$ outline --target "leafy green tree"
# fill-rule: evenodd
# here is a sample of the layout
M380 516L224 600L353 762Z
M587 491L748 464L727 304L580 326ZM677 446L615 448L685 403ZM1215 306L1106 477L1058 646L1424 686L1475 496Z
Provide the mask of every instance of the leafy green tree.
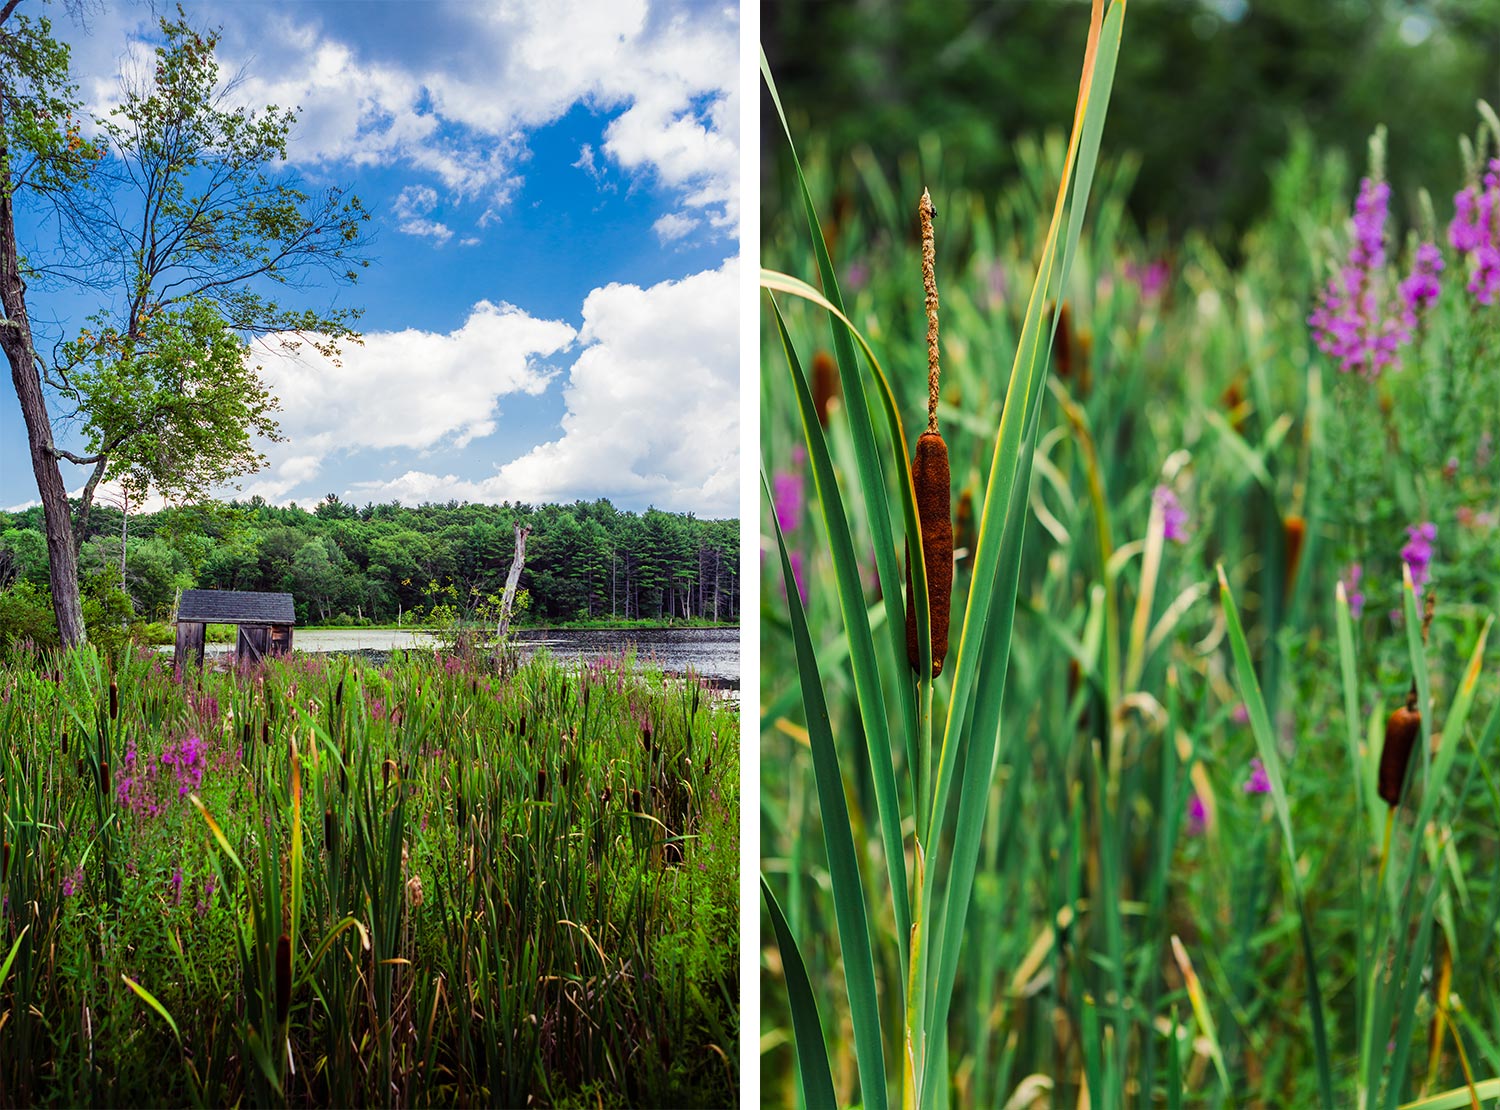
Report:
M0 532L0 551L15 576L39 585L46 585L48 580L48 570L46 542L42 533L31 529L11 528Z
M77 579L77 554L99 482L118 478L138 498L151 487L171 497L195 498L217 483L261 465L254 436L275 437L274 401L249 353L252 339L274 339L290 350L305 342L328 354L354 335L355 309L320 311L282 306L268 291L305 285L317 277L352 283L362 265L364 207L335 188L312 194L278 168L297 112L273 107L258 112L232 104L233 82L221 82L215 55L218 34L195 32L182 15L161 21L164 37L152 74L127 83L123 103L100 124L102 143L92 144L80 133L66 47L55 40L47 21L14 14L20 0L10 0L0 12L0 309L5 315L0 335L25 420L45 519L55 612L64 645L85 638ZM26 311L26 281L36 263L22 264L16 233L16 199L54 204L63 217L63 235L33 256L54 258L50 273L85 283L116 307L99 313L49 362L40 358ZM45 386L78 418L86 445L81 454L59 448L53 440ZM60 460L90 467L75 526L59 466Z
M79 134L76 91L68 76L68 48L54 39L49 21L15 14L19 0L8 0L0 11L0 317L0 346L8 362L27 434L31 461L41 503L52 587L50 593L60 642L66 646L82 642L86 634L77 574L77 558L67 493L59 465L60 454L54 442L42 374L43 364L35 342L26 296L29 268L23 266L17 237L16 202L44 205L57 202L69 189L83 185L98 158L98 150Z
M152 487L170 498L198 500L212 487L263 465L254 437L277 438L276 403L251 357L250 339L272 337L290 351L306 341L328 355L355 334L356 309L335 307L324 311L287 308L261 290L302 284L319 275L351 284L364 264L361 225L369 216L359 201L336 188L309 194L294 177L272 173L283 160L297 111L271 107L257 111L233 104L235 81L222 82L215 54L219 35L192 29L179 10L177 20L163 19L153 75L125 80L123 102L101 123L112 157L99 166L95 190L75 195L68 209L86 272L117 272L118 312L101 312L65 348L49 379L61 396L76 404L89 447L85 455L64 457L92 468L80 502L78 534L83 536L95 488L103 479L120 479L139 497Z
M320 538L309 541L298 550L293 562L292 581L294 592L315 607L320 621L325 622L333 615L340 601L348 591L348 576L338 564L326 541Z

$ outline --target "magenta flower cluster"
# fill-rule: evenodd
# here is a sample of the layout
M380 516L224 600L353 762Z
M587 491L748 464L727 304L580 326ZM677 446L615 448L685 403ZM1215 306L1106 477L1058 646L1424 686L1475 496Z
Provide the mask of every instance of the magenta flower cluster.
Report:
M793 448L793 465L791 470L777 472L772 479L773 506L779 526L784 534L789 535L797 529L803 517L805 502L805 490L802 466L806 458L804 449L799 444ZM800 599L805 606L809 598L802 555L800 550L791 550L788 555Z
M1363 573L1362 564L1355 563L1350 565L1341 578L1345 591L1351 615L1354 620L1360 619L1366 599L1360 585Z
M1482 180L1483 188L1472 184L1455 194L1455 214L1448 228L1449 244L1466 260L1472 263L1467 289L1480 304L1491 305L1500 291L1500 245L1496 238L1495 221L1497 202L1500 198L1500 158L1491 160Z
M1337 359L1340 371L1375 379L1385 370L1399 367L1398 352L1411 341L1421 316L1441 293L1437 276L1445 265L1436 244L1424 243L1416 250L1411 274L1398 285L1396 297L1391 297L1386 278L1387 259L1386 238L1390 192L1389 184L1365 178L1361 183L1353 220L1354 238L1344 267L1328 282L1308 320L1317 348Z
M1402 548L1400 554L1403 561L1410 569L1415 594L1420 598L1424 584L1430 579L1430 571L1436 534L1435 523L1425 522L1421 524L1408 526L1408 542Z
M1188 514L1171 488L1165 485L1157 485L1153 492L1153 502L1162 514L1164 539L1183 544L1188 538L1187 526L1189 518Z

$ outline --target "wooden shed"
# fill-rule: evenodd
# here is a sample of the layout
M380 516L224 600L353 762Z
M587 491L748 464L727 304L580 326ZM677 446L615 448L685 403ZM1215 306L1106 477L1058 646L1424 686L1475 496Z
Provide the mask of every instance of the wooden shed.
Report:
M242 662L255 662L267 655L281 655L291 651L295 611L292 594L282 593L218 590L185 590L180 600L177 613L174 664L180 666L189 660L200 667L203 661L207 624L235 624L238 630L235 656Z

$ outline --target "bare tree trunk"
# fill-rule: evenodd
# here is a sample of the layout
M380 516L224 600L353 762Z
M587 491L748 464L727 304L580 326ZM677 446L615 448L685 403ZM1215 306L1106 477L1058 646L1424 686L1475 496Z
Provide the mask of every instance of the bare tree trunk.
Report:
M519 577L524 565L526 540L530 530L529 526L515 525L515 556L506 580L497 630L497 640L503 642L508 632L512 608Z
M24 297L25 288L18 257L9 148L0 145L0 310L5 314L0 323L0 344L11 367L13 381L27 430L32 465L42 506L48 553L53 606L62 645L69 648L84 642L86 635L81 609L76 557L67 492L58 465ZM0 136L4 135L4 118L0 114ZM5 90L0 88L0 104Z

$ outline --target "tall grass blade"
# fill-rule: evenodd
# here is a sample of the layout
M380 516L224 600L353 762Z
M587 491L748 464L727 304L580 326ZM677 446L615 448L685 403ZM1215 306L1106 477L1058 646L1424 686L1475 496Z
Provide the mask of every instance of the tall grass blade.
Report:
M805 965L789 925L769 885L762 875L761 886L776 937L787 986L798 1058L797 1069L805 1105L813 1110L838 1106L817 1006Z
M788 595L788 602L829 863L840 944L842 950L864 1105L878 1109L886 1105L885 1071L879 1009L865 899L836 750L814 652L780 524L774 524Z

